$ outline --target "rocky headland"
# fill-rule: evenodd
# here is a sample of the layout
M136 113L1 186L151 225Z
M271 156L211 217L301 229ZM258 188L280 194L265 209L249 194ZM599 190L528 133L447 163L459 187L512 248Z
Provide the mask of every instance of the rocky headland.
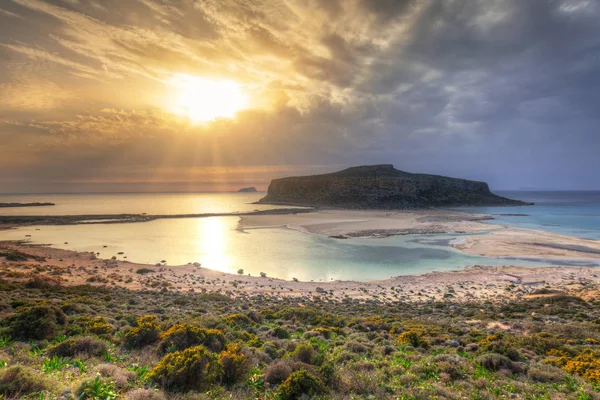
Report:
M293 177L272 180L267 195L258 202L270 204L289 204L311 206L359 209L406 209L455 206L514 206L531 204L498 196L489 191L488 183L434 175L409 173L395 169L392 165L373 165L354 167L338 172L320 175Z

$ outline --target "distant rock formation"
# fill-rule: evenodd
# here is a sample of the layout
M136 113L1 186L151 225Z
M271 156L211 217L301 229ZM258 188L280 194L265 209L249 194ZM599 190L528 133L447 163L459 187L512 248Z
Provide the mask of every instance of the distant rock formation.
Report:
M408 173L396 169L391 165L374 165L349 168L339 172L321 175L282 178L272 180L269 186L267 195L259 203L303 205L308 206L322 206L359 209L399 209L450 206L507 206L532 204L505 198L491 193L487 183L434 175Z
M242 188L237 191L238 192L257 192L257 189L254 187L244 187L246 188Z
M36 202L34 203L0 203L0 208L17 207L25 207L44 206L53 206L56 204L47 202L47 203Z

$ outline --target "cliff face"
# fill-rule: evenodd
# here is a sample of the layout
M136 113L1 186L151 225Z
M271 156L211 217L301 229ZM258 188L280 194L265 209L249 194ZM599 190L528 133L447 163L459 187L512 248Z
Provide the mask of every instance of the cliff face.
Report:
M331 174L285 178L272 180L266 197L260 200L261 203L271 203L367 209L396 209L441 206L484 205L525 205L525 203L501 197L491 193L487 183L433 175L409 173L397 170L391 165L375 165L355 167Z

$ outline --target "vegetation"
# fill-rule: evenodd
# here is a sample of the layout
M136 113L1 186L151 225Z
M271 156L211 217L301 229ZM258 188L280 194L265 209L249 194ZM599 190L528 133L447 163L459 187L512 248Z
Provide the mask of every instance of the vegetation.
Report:
M303 300L263 296L231 298L221 293L187 293L133 291L86 286L70 287L0 281L0 398L5 399L189 399L438 399L600 399L600 301L586 301L549 290L541 297L494 304L490 302L455 303L451 298L443 302L409 303L349 300L334 302L318 297Z

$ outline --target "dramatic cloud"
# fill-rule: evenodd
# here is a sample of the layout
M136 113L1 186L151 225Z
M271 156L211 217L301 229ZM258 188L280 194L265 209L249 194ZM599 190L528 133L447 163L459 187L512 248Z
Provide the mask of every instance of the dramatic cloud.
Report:
M600 91L600 6L596 1L570 0L140 0L6 0L0 6L0 192L91 189L182 190L232 189L243 182L264 187L273 176L328 171L356 164L390 163L409 171L438 173L488 181L495 188L541 187L546 188L600 189L597 173L600 168ZM237 81L250 98L250 107L232 119L200 124L169 113L170 79L176 74Z

